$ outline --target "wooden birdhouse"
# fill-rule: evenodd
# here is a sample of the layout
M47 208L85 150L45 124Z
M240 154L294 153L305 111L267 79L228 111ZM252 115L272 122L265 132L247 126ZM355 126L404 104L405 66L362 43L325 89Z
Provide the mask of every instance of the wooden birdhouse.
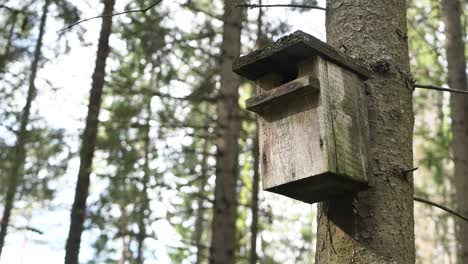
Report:
M255 51L236 60L233 65L234 72L257 83L257 95L245 101L247 109L256 113L259 128L260 170L264 189L302 201L312 203L359 191L367 187L368 157L368 124L366 98L364 81L369 78L369 72L352 60L325 43L306 33L298 31L264 48Z

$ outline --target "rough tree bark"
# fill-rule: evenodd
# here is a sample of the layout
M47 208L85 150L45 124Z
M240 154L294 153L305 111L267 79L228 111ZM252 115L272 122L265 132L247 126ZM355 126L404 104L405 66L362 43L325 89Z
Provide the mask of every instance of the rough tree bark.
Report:
M90 93L87 118L86 119L86 125L82 137L82 143L80 153L80 164L75 192L74 200L71 212L71 221L66 245L65 264L74 264L78 263L78 257L80 248L81 236L83 230L83 226L86 214L86 202L88 195L90 180L90 175L92 168L92 163L96 142L98 123L98 118L101 104L102 92L104 84L106 60L109 53L109 37L111 33L112 20L112 16L104 16L102 22L98 46L95 68L92 78L92 83ZM115 0L105 0L103 15L112 14L115 2Z
M452 129L453 137L452 148L454 160L456 196L459 210L463 215L468 215L468 115L468 96L457 94L451 94L451 107ZM446 44L446 49L448 68L448 79L449 87L453 89L468 90L465 51L461 18L462 14L462 6L460 0L442 0L441 3L442 18L445 26ZM459 244L458 253L460 263L468 263L468 223L465 221L458 221L459 230Z
M18 185L21 181L23 177L23 170L26 154L25 145L27 141L28 133L27 128L30 118L31 105L35 98L37 91L35 83L39 63L41 59L41 51L50 1L51 0L45 0L42 11L42 14L39 27L39 34L36 42L33 60L31 66L31 71L25 106L23 108L20 121L20 127L17 133L16 143L14 149L14 160L8 180L7 192L4 203L4 208L0 226L0 257L3 248L12 210L14 205L14 201Z
M251 244L249 260L249 264L256 264L258 260L258 255L256 249L257 249L258 227L258 222L259 200L259 186L260 182L259 167L259 160L258 131L256 128L254 133L255 133L253 145L252 154L254 159L253 166L252 202L251 208L252 216L252 220L250 228L251 236Z
M128 251L128 247L126 239L127 228L128 224L126 208L122 203L120 206L120 212L121 214L120 219L119 232L121 236L121 246L119 264L125 264L126 262Z
M150 170L149 166L150 158L150 134L151 128L150 123L152 115L151 104L151 100L147 101L146 109L147 115L145 123L144 151L144 173L141 184L142 184L143 188L141 192L141 202L138 214L138 233L136 238L137 240L137 252L136 263L141 264L144 262L144 242L147 236L146 224L145 221L149 207L150 202L148 196L148 186L150 179ZM151 78L150 87L152 87L153 78ZM154 66L152 71L154 73Z
M129 251L129 243L127 243L128 229L128 216L126 206L127 208L127 201L126 197L128 192L127 185L128 172L126 166L122 164L117 169L115 176L118 181L117 185L120 190L118 191L122 194L122 198L117 198L118 203L120 211L120 215L118 228L118 232L115 237L120 237L121 243L120 253L119 264L125 264L127 260ZM120 145L117 156L123 159L126 155L127 151L124 145ZM124 131L124 140L129 141L128 131ZM131 238L128 240L131 241Z
M251 205L252 219L250 230L251 235L250 240L249 264L256 264L258 260L257 248L258 226L258 215L259 205L258 201L259 197L259 183L260 179L259 170L259 152L258 131L257 124L256 124L254 133L252 155L254 160L253 163L252 195ZM261 47L263 38L264 38L262 29L263 25L263 9L259 6L259 13L257 19L257 38L256 42L257 49ZM262 0L259 0L258 4L261 6L262 4ZM257 93L253 90L253 94Z
M221 264L233 264L235 259L237 193L236 188L238 177L238 140L240 132L240 123L238 99L239 99L238 89L240 84L240 79L236 74L232 72L232 61L240 56L241 14L241 9L234 6L237 1L233 0L225 0L223 20L223 41L221 51L221 74L220 97L218 104L218 127L220 135L217 141L216 167L215 198L213 212L212 235L210 249L210 263Z
M197 199L197 214L195 222L194 238L196 249L197 247L196 263L199 264L203 263L203 253L205 248L202 243L202 237L204 229L203 227L204 223L205 208L203 204L205 199L205 193L204 188L207 183L208 177L208 144L205 139L202 152L201 169L200 181L199 188L199 192L200 196Z
M18 15L18 12L13 12L11 20L12 20L10 26L9 32L6 45L5 44L5 49L4 54L0 55L0 73L2 73L4 69L5 66L10 58L10 51L13 39L13 37L15 30L16 23Z
M370 189L355 195L320 203L318 213L318 230L316 263L415 263L413 201L413 181L411 175L406 175L404 171L413 168L412 137L414 121L407 41L406 14L406 0L382 1L360 0L327 0L326 30L328 43L352 57L359 60L374 72L374 76L367 83L370 140L369 159L371 170L368 176L373 185Z

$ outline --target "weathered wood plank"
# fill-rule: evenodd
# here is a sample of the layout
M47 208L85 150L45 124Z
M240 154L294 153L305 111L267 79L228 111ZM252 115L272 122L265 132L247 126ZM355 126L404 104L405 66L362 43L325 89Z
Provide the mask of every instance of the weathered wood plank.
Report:
M333 121L333 134L335 142L335 152L337 160L336 174L345 175L357 181L367 182L367 138L367 133L365 120L367 120L367 116L363 116L365 113L359 109L366 106L363 105L364 93L364 83L352 72L331 62L327 62L328 78L328 91L330 95L330 105Z
M321 144L321 137L318 121L318 105L319 97L312 95L308 95L298 98L294 101L286 101L281 108L273 108L269 111L258 115L258 121L260 125L259 132L261 155L261 173L263 176L263 182L264 188L268 188L314 175L322 173L326 168L323 152L323 144Z
M297 79L282 85L271 90L264 91L263 93L251 98L246 101L246 108L251 111L259 113L263 111L269 107L273 107L274 104L280 104L286 100L296 100L298 97L303 96L308 93L315 93L320 91L320 85L318 79L309 75Z
M305 59L316 55L320 56L357 74L363 79L367 79L371 76L371 72L365 67L361 65L355 60L343 54L329 45L310 35L301 31L297 31L292 34L284 37L273 43L261 49L257 50L239 58L233 62L233 71L251 80L255 80L266 73L278 71L287 74L297 71L298 62Z
M294 97L294 100L285 100L266 111L259 113L258 117L260 152L260 172L262 176L263 186L265 190L285 183L302 179L324 172L327 167L324 153L325 147L323 140L323 130L317 121L319 118L319 96L315 93L306 93L302 96ZM305 78L317 83L318 73L312 69L317 67L310 65L308 73L302 72L300 77ZM316 60L311 59L306 63L313 65L317 63ZM260 89L259 93L263 95L268 91Z
M322 138L325 149L323 155L326 162L326 166L325 171L336 173L337 171L337 161L335 149L336 149L335 144L336 144L334 135L333 120L333 116L331 102L331 98L329 86L328 69L328 64L326 60L320 57L317 60L317 69L320 82L322 86L320 97L320 103L318 120L317 121L322 132L323 138Z

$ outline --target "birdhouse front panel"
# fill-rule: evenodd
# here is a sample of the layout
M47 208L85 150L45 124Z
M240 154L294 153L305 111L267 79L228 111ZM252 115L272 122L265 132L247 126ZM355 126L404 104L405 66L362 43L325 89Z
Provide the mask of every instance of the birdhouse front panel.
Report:
M368 128L364 81L367 77L367 71L319 40L303 32L296 32L263 49L240 58L234 65L234 71L256 82L257 86L257 94L246 102L247 109L256 112L259 127L260 169L264 189L296 199L311 203L360 190L367 186L367 156Z
M319 112L319 83L315 76L303 76L303 77L285 84L274 89L297 87L302 91L297 91L295 95L283 96L279 102L274 103L267 105L270 107L262 109L257 117L259 129L260 159L260 171L262 176L264 188L268 189L272 187L278 186L284 183L301 179L308 177L312 174L317 174L327 169L326 158L323 153L324 147L323 137L324 129L320 127L322 125L317 121L321 115ZM265 91L259 86L259 94L265 95Z

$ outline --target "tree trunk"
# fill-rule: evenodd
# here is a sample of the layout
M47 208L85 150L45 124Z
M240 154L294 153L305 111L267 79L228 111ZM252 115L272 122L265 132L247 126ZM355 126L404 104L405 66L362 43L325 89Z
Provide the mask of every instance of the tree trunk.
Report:
M413 168L412 137L414 121L407 41L406 0L384 1L358 0L327 0L326 26L328 43L361 62L373 71L374 75L366 84L369 116L370 136L369 162L371 171L368 176L373 187L354 195L324 202L319 205L316 263L415 263L413 200L413 181L411 175L405 175L404 171Z
M202 151L203 155L201 163L201 170L199 190L199 196L197 199L197 218L196 216L194 235L195 245L197 249L196 263L201 264L203 260L204 247L202 244L202 240L204 220L205 209L203 205L204 199L205 199L204 195L205 193L204 188L207 183L208 177L208 162L207 164L208 156L208 144L207 140L205 140Z
M149 165L150 160L149 156L150 150L150 137L151 105L151 98L147 103L146 109L147 115L145 127L144 150L144 173L143 177L142 182L143 189L141 193L142 197L141 206L140 204L138 219L138 227L139 231L137 237L137 252L136 263L141 264L144 262L144 257L143 253L144 245L144 241L147 236L146 226L145 222L147 209L149 211L149 201L147 192L150 174ZM151 77L150 85L151 89L153 87L152 82L153 78ZM154 73L154 66L153 71Z
M258 135L258 131L259 130L255 129L254 139L252 153L254 160L253 166L253 170L252 201L251 209L252 213L252 220L250 229L251 235L251 242L250 255L249 264L256 264L258 260L257 249L258 224L259 197L259 183L260 179L259 170L259 150Z
M10 27L6 45L5 49L4 54L0 56L0 73L2 73L4 69L5 66L10 58L10 49L12 44L14 32L15 29L18 12L14 12L12 15L12 21Z
M119 264L125 264L127 259L128 251L127 237L128 231L128 218L126 208L128 199L127 198L128 194L127 185L127 167L123 164L118 167L115 175L117 182L115 183L118 187L119 191L123 197L116 197L119 206L120 212L120 222L118 226L118 232L116 237L120 237L121 241L121 246L120 253ZM124 160L127 152L124 146L120 144L120 148L118 152L117 156ZM127 131L124 131L124 140L128 142L130 141Z
M459 210L464 215L468 215L468 112L468 96L456 94L451 94L451 111L453 140L452 145L454 161L456 196ZM466 68L465 49L463 35L463 29L461 21L462 9L460 0L442 0L441 4L442 14L441 12L445 27L446 43L446 49L448 68L448 82L451 89L468 90ZM459 259L459 263L468 263L468 223L465 221L458 221L459 230L458 235L459 245L458 251Z
M121 217L120 215L120 222L119 231L121 238L121 250L120 255L119 264L125 264L127 257L128 252L127 249L128 248L126 240L127 227L128 225L126 208L122 203L120 206Z
M86 213L86 200L88 195L92 163L96 142L98 123L98 119L101 103L102 92L104 84L106 60L109 52L109 37L111 33L112 20L112 16L104 16L99 39L95 69L92 78L92 83L89 100L88 111L85 128L82 137L82 143L80 153L80 164L75 192L74 200L71 213L71 221L66 246L65 263L70 264L74 264L78 263L78 258L80 247L81 236ZM105 0L103 14L112 14L115 0Z
M224 20L223 33L223 41L222 45L220 98L218 105L218 127L220 136L217 142L215 194L215 198L213 212L212 235L210 250L210 263L217 264L233 264L235 259L237 193L236 188L238 177L238 140L241 126L240 122L238 101L239 97L238 90L240 83L240 79L236 74L232 72L232 61L240 55L241 13L241 9L233 5L237 2L233 0L225 0L223 22Z
M252 199L251 204L252 220L250 228L251 237L250 238L250 249L249 264L256 264L258 259L257 251L258 221L258 214L259 184L260 179L259 170L259 152L258 131L257 124L256 124L254 133L252 154L254 161L253 159ZM263 37L262 26L263 28L263 10L260 6L259 13L257 19L257 35L256 46L260 48ZM258 4L261 6L262 4L262 0L259 0ZM257 93L254 90L253 94Z
M23 177L23 169L26 155L25 146L28 134L27 127L30 117L31 106L37 92L35 85L35 81L41 56L41 51L48 11L50 0L45 0L43 7L39 28L39 33L35 48L33 60L31 66L31 72L29 80L29 86L26 99L26 103L22 111L20 123L20 128L18 132L14 152L14 162L12 166L11 174L9 176L8 180L7 195L6 193L3 215L1 219L0 232L0 257L3 248L13 206L17 188Z

